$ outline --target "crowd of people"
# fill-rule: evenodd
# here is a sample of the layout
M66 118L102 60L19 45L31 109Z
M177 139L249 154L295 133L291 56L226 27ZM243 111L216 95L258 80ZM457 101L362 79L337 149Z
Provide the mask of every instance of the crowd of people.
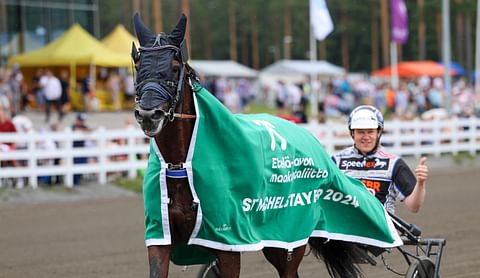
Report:
M60 125L73 131L87 133L95 130L87 124L88 113L77 111L72 123L63 123L66 114L71 112L69 93L69 77L67 71L60 71L57 77L51 69L38 69L34 75L32 81L28 86L19 67L15 65L10 69L0 67L0 132L23 134L27 136L33 133L55 132L60 131ZM0 153L6 153L15 150L28 149L27 143L17 142L0 142ZM37 148L48 151L52 151L62 147L59 142L47 138L36 142ZM0 160L1 167L27 167L28 160ZM60 184L64 182L60 176L43 176L38 178L38 184ZM58 165L65 162L58 158L38 159L38 166ZM5 180L0 180L0 185L11 184L17 187L23 187L25 183L24 177ZM86 147L94 143L87 140L78 140L73 143L73 148ZM73 164L82 164L91 162L89 157L74 157ZM84 175L76 174L74 178L74 184L80 184ZM113 79L108 78L108 86L115 87ZM43 113L43 121L32 119L31 115L42 117ZM111 160L120 161L119 156L114 156ZM112 144L126 143L112 140ZM57 113L57 117L52 116L53 112ZM131 85L133 91L133 77ZM35 126L34 122L40 125Z
M300 118L304 113L306 104L310 102L313 90L319 91L319 99L318 106L319 116L318 121L323 122L328 119L346 118L356 106L364 104L372 105L384 113L387 119L412 120L416 118L424 119L433 113L424 112L436 110L443 110L443 115L448 117L446 109L450 109L450 116L463 117L475 116L477 112L475 104L480 102L479 96L475 94L474 85L463 78L457 78L452 82L451 95L447 94L442 79L438 77L432 78L427 76L423 76L418 78L402 79L399 84L398 89L394 90L390 84L390 80L377 80L370 78L337 78L327 82L286 82L282 80L264 87L263 100L275 106L280 113L287 114L295 122L306 122Z
M325 82L289 82L282 80L267 85L247 78L212 78L202 79L202 84L234 113L249 113L249 104L253 101L265 103L275 108L278 116L297 123L305 123L309 121L306 110L310 103L314 89L319 91L319 121L323 122L327 119L346 118L353 109L359 105L366 104L374 106L389 119L411 120L426 114L433 109L444 109L449 100L453 116L464 117L475 115L476 111L475 103L479 103L478 96L475 95L473 85L462 78L455 78L452 86L450 99L448 99L442 79L423 76L417 79L402 79L397 90L393 90L389 84L389 80L377 80L365 78L338 78ZM69 92L69 77L67 71L60 71L57 76L49 69L39 69L28 86L19 67L15 65L10 69L0 67L0 132L21 132L26 134L35 131L31 120L23 114L24 110L34 110L44 114L44 126L36 132L57 130L67 114L72 111ZM121 101L133 102L134 92L134 81L132 76L115 71L101 71L98 84L110 92L115 112L122 109ZM83 125L89 112L87 108L85 113L78 114L69 127L73 130L89 131L89 128L77 128ZM87 102L91 91L89 80L86 78L77 84ZM0 142L2 152L21 147L11 142ZM15 165L14 161L2 161L2 166ZM88 159L76 158L75 163L87 163ZM45 142L45 146L51 148L52 144ZM74 182L79 183L81 178L76 177ZM53 111L57 112L57 117L52 117ZM124 99L118 96L124 91Z

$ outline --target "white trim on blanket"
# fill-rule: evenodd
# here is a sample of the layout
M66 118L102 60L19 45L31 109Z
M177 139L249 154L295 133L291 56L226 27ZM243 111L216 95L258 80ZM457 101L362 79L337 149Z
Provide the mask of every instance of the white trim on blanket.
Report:
M160 245L171 245L170 239L149 239L145 240L146 247Z
M169 205L168 191L166 179L166 164L164 159L155 141L154 140L153 144L155 152L161 163L159 179L161 199L161 203L162 225L164 237L167 243L161 245L166 245L171 244L171 234L170 229L169 222L168 203ZM153 140L155 139L150 139Z
M242 252L249 251L257 251L261 250L266 247L282 248L291 251L296 248L304 245L308 243L308 238L300 240L293 242L288 242L273 240L263 240L258 243L252 244L231 245L204 239L196 238L190 240L189 244L193 244L211 248L214 249L226 251Z
M403 245L402 241L396 238L394 242L392 243L388 243L381 241L376 240L369 238L359 236L355 236L337 233L331 233L324 231L315 230L314 232L313 230L311 237L319 237L326 238L332 240L340 240L349 242L353 242L363 244L371 245L383 248L391 248Z
M197 236L199 232L203 219L202 206L197 194L195 190L194 184L192 162L197 136L198 128L200 120L200 115L198 107L197 102L196 94L193 94L194 106L195 106L196 116L195 123L188 152L187 155L187 159L188 163L186 165L188 179L194 202L198 203L196 222L189 240L188 245L193 244L192 242Z

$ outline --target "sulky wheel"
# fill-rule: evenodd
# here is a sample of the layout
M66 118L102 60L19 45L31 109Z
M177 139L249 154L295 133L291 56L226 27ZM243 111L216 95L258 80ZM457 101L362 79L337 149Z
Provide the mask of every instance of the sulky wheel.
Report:
M220 272L217 265L216 266L216 261L211 262L211 263L203 265L200 270L197 276L197 278L219 278L220 276Z
M433 278L435 274L435 265L433 261L429 258L425 256L421 256L417 259L415 259L409 267L407 273L405 277L408 278Z

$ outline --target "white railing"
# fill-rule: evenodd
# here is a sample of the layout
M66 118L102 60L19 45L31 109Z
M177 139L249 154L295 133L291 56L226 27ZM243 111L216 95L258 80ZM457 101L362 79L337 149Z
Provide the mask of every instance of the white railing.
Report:
M106 184L111 173L126 172L130 178L137 177L137 172L146 168L149 147L147 138L139 129L119 130L98 129L92 132L84 133L79 133L68 130L62 132L48 133L14 134L0 133L0 142L15 142L19 148L12 151L0 151L0 182L9 179L28 179L28 184L34 187L38 187L38 178L45 176L62 176L65 186L73 186L74 174L90 174L98 178L99 184ZM461 152L467 152L473 155L480 151L480 119L473 118L436 121L391 121L386 123L386 129L382 139L382 144L388 146L390 151L399 155L419 157L423 155L431 155L437 157L443 154L457 154ZM331 154L353 143L344 124L331 122L324 124L311 123L303 126L316 136L324 146L327 152ZM85 164L74 164L74 158L87 157L89 162ZM85 140L86 147L73 147L74 141ZM51 146L54 141L57 148L45 148L45 146ZM16 161L17 166L11 167L11 161Z
M455 118L447 120L423 121L419 120L409 121L390 121L385 123L385 130L381 138L382 145L387 146L390 152L394 153L401 156L413 156L418 158L424 155L430 155L438 157L443 154L451 154L455 155L461 152L467 152L474 156L480 149L480 118L470 117L472 118ZM353 143L345 123L327 123L323 124L311 123L304 126L311 132L321 141L327 152L331 154Z
M6 152L0 152L0 161L2 165L0 172L0 180L20 178L28 178L28 184L35 188L38 184L38 178L46 176L63 176L64 184L73 187L74 175L83 174L93 174L97 176L99 184L105 184L109 175L113 173L127 172L129 177L133 178L137 176L138 171L146 168L149 148L148 139L139 129L119 130L108 130L101 128L91 132L74 132L68 129L62 132L18 134L12 134L0 133L0 142L15 142L17 149ZM74 147L74 142L84 141L86 147ZM85 158L87 163L75 163L77 158ZM46 146L52 146L53 141L57 148L46 148ZM17 164L12 168L12 161Z

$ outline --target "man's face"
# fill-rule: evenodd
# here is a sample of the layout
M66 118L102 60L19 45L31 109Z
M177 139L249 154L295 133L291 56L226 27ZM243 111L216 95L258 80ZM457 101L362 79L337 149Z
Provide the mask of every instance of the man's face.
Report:
M352 136L356 147L361 153L365 154L373 150L375 147L379 133L380 132L376 129L356 129L352 130Z

